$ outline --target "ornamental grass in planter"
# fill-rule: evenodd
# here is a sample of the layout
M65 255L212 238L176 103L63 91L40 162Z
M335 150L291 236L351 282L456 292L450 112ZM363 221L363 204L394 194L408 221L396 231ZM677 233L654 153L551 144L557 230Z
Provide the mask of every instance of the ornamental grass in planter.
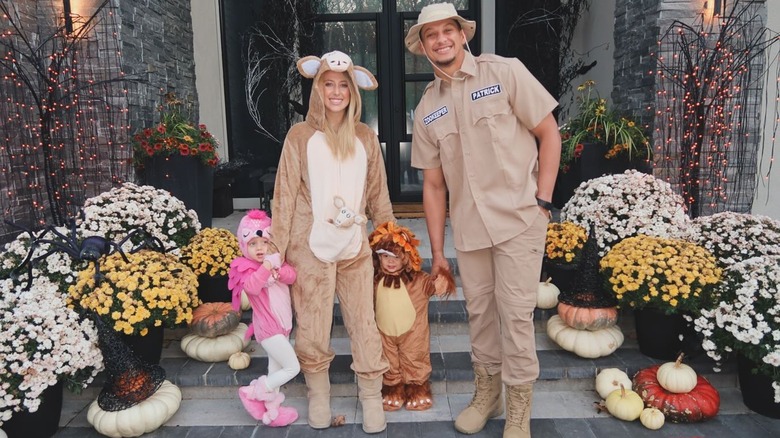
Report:
M652 159L652 152L649 141L642 126L635 122L632 117L622 115L614 110L607 107L607 100L600 97L594 89L595 81L589 80L576 87L579 94L576 98L579 105L575 116L560 128L562 143L562 151L560 163L561 171L566 173L582 154L586 144L605 144L604 155L605 160L614 160L620 157L624 157L629 161L646 161Z

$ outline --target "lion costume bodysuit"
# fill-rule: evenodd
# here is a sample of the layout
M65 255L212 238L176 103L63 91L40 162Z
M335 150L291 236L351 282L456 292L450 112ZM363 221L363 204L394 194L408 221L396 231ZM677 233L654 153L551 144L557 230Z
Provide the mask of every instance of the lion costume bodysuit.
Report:
M407 410L424 410L432 407L433 401L429 380L432 370L430 355L430 329L428 317L429 301L433 295L451 294L455 289L454 279L447 270L439 274L444 277L440 280L421 270L421 261L417 248L419 242L408 228L390 222L379 225L368 238L374 254L374 288L375 312L385 354L391 368L384 374L382 391L384 411L394 411L405 405ZM401 268L395 272L385 272L379 257L383 252L401 260Z
M394 220L388 191L382 154L376 133L360 120L360 94L351 92L351 99L357 100L357 111L355 115L356 153L350 158L338 160L328 146L323 129L325 122L325 108L318 85L323 72L327 70L346 72L357 86L366 89L376 89L376 80L367 70L353 65L349 57L341 52L331 52L321 58L310 56L298 61L298 69L306 77L314 79L306 120L293 126L287 134L278 167L274 190L272 234L281 254L297 271L297 281L290 287L297 327L295 333L295 349L305 376L327 371L335 355L329 343L333 317L334 295L338 296L344 323L350 335L353 362L352 368L358 376L367 379L381 378L388 366L382 354L382 347L374 316L372 290L373 270L365 223L356 221L347 227L336 226L332 221L340 211L333 202L336 197L357 214L364 214L377 223Z

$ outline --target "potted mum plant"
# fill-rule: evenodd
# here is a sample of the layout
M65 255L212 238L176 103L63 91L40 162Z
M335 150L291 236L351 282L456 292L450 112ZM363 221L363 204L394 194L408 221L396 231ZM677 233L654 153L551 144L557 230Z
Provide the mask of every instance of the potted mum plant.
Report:
M69 289L67 301L70 308L92 310L108 325L121 334L126 335L125 340L137 354L150 363L159 363L162 346L164 327L172 328L188 324L192 319L192 311L199 303L197 296L197 278L190 268L171 255L149 250L141 250L135 253L121 254L117 252L102 258L99 267L101 275L97 275L94 264L79 273L76 283ZM151 343L149 351L142 351L137 342L144 344Z
M594 89L595 81L589 80L577 87L578 94L576 115L560 127L562 146L559 174L554 201L561 209L572 194L574 188L584 181L606 174L620 173L631 168L649 171L652 167L652 150L644 129L631 117L622 115L613 109L608 109L606 98L601 98Z
M682 197L674 191L671 185L653 176L630 169L621 174L602 176L585 182L575 190L574 194L561 212L561 220L574 222L587 229L594 228L600 256L604 256L611 247L623 239L640 234L666 238L679 238L689 226L690 219L686 214Z
M777 335L780 331L780 298L780 255L761 255L737 262L724 270L723 279L716 289L712 300L701 311L699 316L694 319L694 329L703 336L702 345L708 356L717 362L715 371L719 371L721 362L736 354L739 380L744 402L751 410L773 418L780 418L780 339Z
M194 210L188 210L183 202L167 191L150 186L141 186L131 183L124 184L86 200L83 208L84 216L80 226L85 236L98 235L113 241L120 241L134 229L142 228L160 241L174 254L178 254L180 248L186 245L202 227ZM126 252L139 242L128 241L123 248Z
M544 269L550 281L563 291L568 291L581 258L584 246L588 238L588 232L582 227L572 222L566 221L558 223L549 223L547 227L544 260Z
M697 315L701 306L711 295L720 279L722 271L718 266L715 257L704 248L681 239L671 239L642 235L622 239L600 260L600 269L610 289L615 295L620 306L633 308L640 351L644 354L659 359L670 360L676 358L682 346L679 336L685 332L685 313ZM668 328L668 336L661 335Z
M210 226L212 217L213 171L220 161L217 152L218 143L205 125L193 122L193 105L182 101L171 92L164 95L164 103L160 108L160 120L155 125L141 129L132 138L133 162L147 184L170 191L198 214L198 219L206 226Z
M9 278L0 280L0 314L4 315L0 320L0 356L2 364L0 368L0 427L11 436L30 436L49 437L56 433L59 423L63 397L62 390L63 385L72 390L79 391L93 380L96 374L103 369L102 356L98 344L98 334L92 322L82 317L66 306L65 295L59 285L44 275L35 275L29 288L26 281L15 281Z
M233 233L226 229L220 228L203 228L181 252L181 260L192 269L198 277L198 294L201 301L206 302L231 302L231 293L227 286L230 263L241 254L237 238Z
M770 218L766 216L732 212L722 212L707 216L701 216L694 219L686 235L687 239L705 247L716 257L721 267L725 268L752 257L764 255L780 255L780 221Z

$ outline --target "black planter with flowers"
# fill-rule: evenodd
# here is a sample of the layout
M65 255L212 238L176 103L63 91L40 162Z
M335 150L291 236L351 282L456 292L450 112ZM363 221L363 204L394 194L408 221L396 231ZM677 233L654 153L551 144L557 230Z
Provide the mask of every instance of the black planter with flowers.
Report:
M631 159L625 154L610 155L610 149L603 143L587 143L582 144L575 149L574 159L562 169L559 170L553 194L553 204L558 208L562 208L571 197L575 189L583 182L606 175L619 174L631 169L635 169L643 173L653 174L653 164L645 158Z
M214 169L219 162L216 139L211 135L203 124L198 125L190 120L190 116L183 111L185 104L172 93L166 93L165 103L161 108L160 122L154 126L142 129L133 136L133 162L146 184L169 191L172 195L183 201L187 208L195 210L202 226L209 227L212 222ZM191 104L187 106L191 111Z
M186 208L195 210L202 227L210 227L212 223L213 199L213 169L195 158L179 155L162 156L157 155L148 158L144 165L144 180L146 184L168 191L174 196L184 202Z

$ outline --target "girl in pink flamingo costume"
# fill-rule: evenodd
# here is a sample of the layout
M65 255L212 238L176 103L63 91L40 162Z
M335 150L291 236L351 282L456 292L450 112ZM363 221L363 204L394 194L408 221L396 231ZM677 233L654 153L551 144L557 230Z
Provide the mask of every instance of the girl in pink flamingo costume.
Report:
M292 323L291 301L289 287L296 279L296 272L290 265L282 261L278 251L271 241L271 220L263 210L251 210L240 221L237 232L237 236L243 257L238 257L231 263L228 286L232 292L233 310L240 311L241 291L245 293L252 307L252 323L246 334L249 339L253 334L268 355L268 374L252 380L250 384L239 388L239 396L245 408L251 416L269 426L280 427L289 425L299 417L295 408L280 406L286 397L279 390L281 386L295 377L300 372L300 365L289 339Z

